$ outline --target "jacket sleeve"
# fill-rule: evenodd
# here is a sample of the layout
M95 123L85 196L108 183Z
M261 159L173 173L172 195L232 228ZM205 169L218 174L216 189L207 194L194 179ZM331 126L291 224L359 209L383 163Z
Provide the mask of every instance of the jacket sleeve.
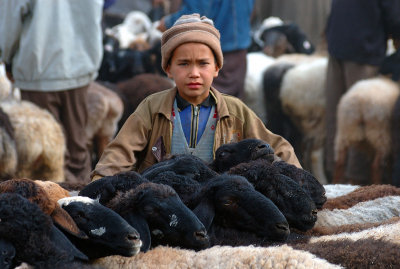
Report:
M102 155L94 170L91 174L91 179L95 180L101 177L113 175L119 172L133 170L135 170L135 165L137 162L137 157L135 153L143 151L146 147L148 143L148 139L151 128L151 120L143 118L144 113L140 113L143 109L139 106L135 112L128 118L117 135L111 143L107 146Z
M18 44L22 30L23 23L25 18L29 16L31 11L32 6L31 0L21 0L17 1L13 0L1 0L0 5L0 60L8 64L11 63L13 57L18 47Z

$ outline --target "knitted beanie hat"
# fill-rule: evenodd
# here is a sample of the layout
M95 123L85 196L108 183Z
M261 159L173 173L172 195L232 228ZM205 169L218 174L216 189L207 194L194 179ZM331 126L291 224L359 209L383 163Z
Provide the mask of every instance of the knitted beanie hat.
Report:
M200 15L196 13L189 15L183 15L176 21L172 27L163 33L161 41L162 67L164 71L165 71L173 52L179 45L191 42L202 43L210 47L214 53L219 68L223 67L223 56L220 44L220 32L215 28L212 20L204 16L200 17Z

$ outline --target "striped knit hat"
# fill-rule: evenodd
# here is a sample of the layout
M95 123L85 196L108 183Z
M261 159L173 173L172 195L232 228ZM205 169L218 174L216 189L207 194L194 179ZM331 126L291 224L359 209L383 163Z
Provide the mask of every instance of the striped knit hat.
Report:
M184 15L179 18L172 27L163 33L161 41L162 67L164 71L165 71L175 48L182 44L191 42L202 43L209 46L214 53L219 68L223 67L223 56L220 44L220 32L215 28L212 20L204 16L200 17L199 13L188 15Z

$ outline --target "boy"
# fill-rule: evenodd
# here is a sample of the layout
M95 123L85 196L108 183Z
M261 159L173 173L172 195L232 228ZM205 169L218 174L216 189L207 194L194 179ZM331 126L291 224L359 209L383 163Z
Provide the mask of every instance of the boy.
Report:
M155 163L161 160L168 154L191 153L208 162L212 161L216 149L223 144L237 141L247 138L257 138L268 142L274 149L276 154L285 161L295 165L301 167L292 147L285 139L268 131L262 122L245 104L235 97L224 95L210 86L224 63L220 43L220 35L211 20L198 14L181 16L171 28L162 34L162 67L169 77L175 81L176 87L152 95L143 100L136 110L127 120L114 140L108 145L91 175L93 180L118 173L123 171L134 170L140 172Z

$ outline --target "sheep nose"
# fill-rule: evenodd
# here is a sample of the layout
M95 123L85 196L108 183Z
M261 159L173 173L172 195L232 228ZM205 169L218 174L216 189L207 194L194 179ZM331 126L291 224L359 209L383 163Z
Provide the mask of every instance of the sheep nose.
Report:
M206 231L196 231L194 234L195 238L198 240L203 240L201 241L208 240L208 236Z
M313 209L311 213L313 216L317 216L318 211L319 210L315 209L314 210Z
M132 233L134 234L128 234L127 236L127 240L129 241L133 241L134 243L138 243L139 240L140 242L140 235L138 234Z
M261 144L263 145L258 145L257 148L259 150L267 150L271 152L272 153L274 153L270 145L268 144Z

